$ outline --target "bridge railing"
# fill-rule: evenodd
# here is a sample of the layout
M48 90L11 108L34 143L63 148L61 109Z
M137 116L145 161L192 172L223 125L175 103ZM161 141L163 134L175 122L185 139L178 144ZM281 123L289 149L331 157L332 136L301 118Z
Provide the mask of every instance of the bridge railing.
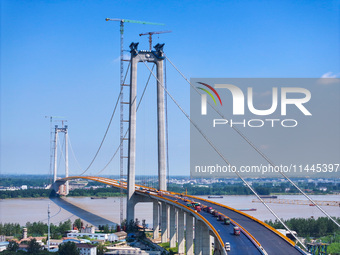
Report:
M190 211L195 217L200 219L206 223L209 227L212 232L214 233L222 247L224 247L224 244L222 239L219 234L209 221L208 221L201 215L194 210L182 204L167 198L153 194L148 194L151 196L156 197L160 200L165 200L169 203L172 204L176 204L177 206L182 208L186 210L186 211ZM139 192L147 194L147 193L143 191L139 191Z
M196 198L204 201L205 201L209 203L213 203L214 204L228 209L234 211L247 217L255 221L260 224L269 229L273 232L281 237L293 246L295 246L295 243L290 239L278 231L274 228L267 224L259 220L254 217L243 212L235 209L231 207L219 203L209 200L207 200L203 198ZM186 195L189 197L195 198L197 197Z

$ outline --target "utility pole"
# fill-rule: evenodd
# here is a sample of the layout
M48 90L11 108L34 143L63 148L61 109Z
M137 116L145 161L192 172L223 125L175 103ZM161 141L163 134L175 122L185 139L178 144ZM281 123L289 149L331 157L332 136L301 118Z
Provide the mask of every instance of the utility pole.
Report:
M124 88L128 88L131 86L124 83L124 61L123 57L124 49L124 23L131 23L151 25L165 25L160 23L155 23L143 21L130 20L126 19L110 18L106 18L105 21L116 21L120 22L120 183L121 187L120 192L120 223L124 222L123 221L123 196L124 194L123 189L123 185L122 181L124 177L124 158L127 158L124 151L124 141L127 141L128 139L124 137L126 132L129 121L124 116L125 108L124 106L130 103L124 101Z
M50 251L50 202L48 205L48 238L47 243L48 247L48 251Z

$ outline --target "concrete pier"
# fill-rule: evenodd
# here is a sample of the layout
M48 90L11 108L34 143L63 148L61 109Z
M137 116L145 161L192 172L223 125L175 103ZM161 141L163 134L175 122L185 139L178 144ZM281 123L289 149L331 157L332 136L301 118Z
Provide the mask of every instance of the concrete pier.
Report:
M201 223L201 236L202 240L201 245L201 250L202 254L207 255L213 254L212 253L212 249L211 245L209 229L205 224Z
M170 206L170 248L176 247L176 210L175 206Z
M184 237L184 216L185 216L183 211L182 210L178 210L178 254L182 255L183 253L184 255L185 250L184 246L185 242Z
M167 204L164 202L162 202L161 205L161 211L162 209L161 218L161 242L164 243L168 241L168 226L167 222L168 218L168 211Z
M185 233L186 233L185 237L186 243L186 254L189 255L194 255L193 250L193 218L190 214L186 213L186 228Z
M153 239L155 239L159 238L159 202L157 201L153 201Z

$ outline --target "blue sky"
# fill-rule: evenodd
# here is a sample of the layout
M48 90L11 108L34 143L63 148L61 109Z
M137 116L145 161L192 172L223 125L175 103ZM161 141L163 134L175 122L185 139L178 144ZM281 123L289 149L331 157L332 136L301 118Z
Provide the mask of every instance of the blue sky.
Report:
M92 159L102 139L119 92L119 24L115 22L105 22L105 18L120 18L165 23L166 26L125 24L125 50L132 41L140 43L139 49L148 49L148 38L137 36L141 32L170 30L174 32L153 37L155 43L164 41L166 54L187 77L219 77L254 78L258 77L291 78L311 78L340 76L339 31L339 1L145 1L31 1L1 0L1 173L26 174L47 174L49 170L49 157L50 122L45 116L64 116L68 121L70 137L74 153L82 168L86 168ZM149 87L138 116L138 139L137 174L156 174L156 136L155 85L153 81ZM169 101L169 126L170 170L172 175L189 174L189 123L173 104ZM93 175L108 162L119 143L119 125L117 114L107 139L97 160L88 173ZM168 63L167 77L169 90L189 113L189 86ZM139 92L143 89L148 69L140 65ZM117 174L119 167L117 157L103 174ZM70 172L76 174L81 172L70 151Z

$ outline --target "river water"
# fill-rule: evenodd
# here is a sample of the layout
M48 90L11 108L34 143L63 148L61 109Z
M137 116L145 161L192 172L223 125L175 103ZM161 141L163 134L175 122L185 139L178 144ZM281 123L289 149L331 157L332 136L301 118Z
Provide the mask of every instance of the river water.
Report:
M111 225L119 221L119 198L95 199L88 197L69 197L61 199L10 199L0 200L0 222L5 223L17 223L24 225L29 222L41 221L47 223L47 214L48 204L50 204L51 216L51 223L58 224L68 219L73 221L78 218L82 218L86 223L96 226L106 224ZM276 219L261 203L257 203L251 202L256 196L223 196L223 198L215 198L210 200L227 205L236 209L247 208L256 208L256 211L245 212L261 220ZM296 217L307 218L312 217L317 218L325 215L314 206L303 205L279 204L269 203L268 205L278 214L280 218L287 219ZM135 217L140 220L145 219L149 226L152 227L152 203L141 203L136 205L135 212ZM311 196L314 200L333 201L340 201L340 195L315 195ZM322 206L322 208L332 216L340 217L340 207L334 206ZM307 200L301 195L282 195L277 199ZM123 199L125 209L126 199ZM207 196L200 196L206 199ZM126 214L124 209L124 218Z

